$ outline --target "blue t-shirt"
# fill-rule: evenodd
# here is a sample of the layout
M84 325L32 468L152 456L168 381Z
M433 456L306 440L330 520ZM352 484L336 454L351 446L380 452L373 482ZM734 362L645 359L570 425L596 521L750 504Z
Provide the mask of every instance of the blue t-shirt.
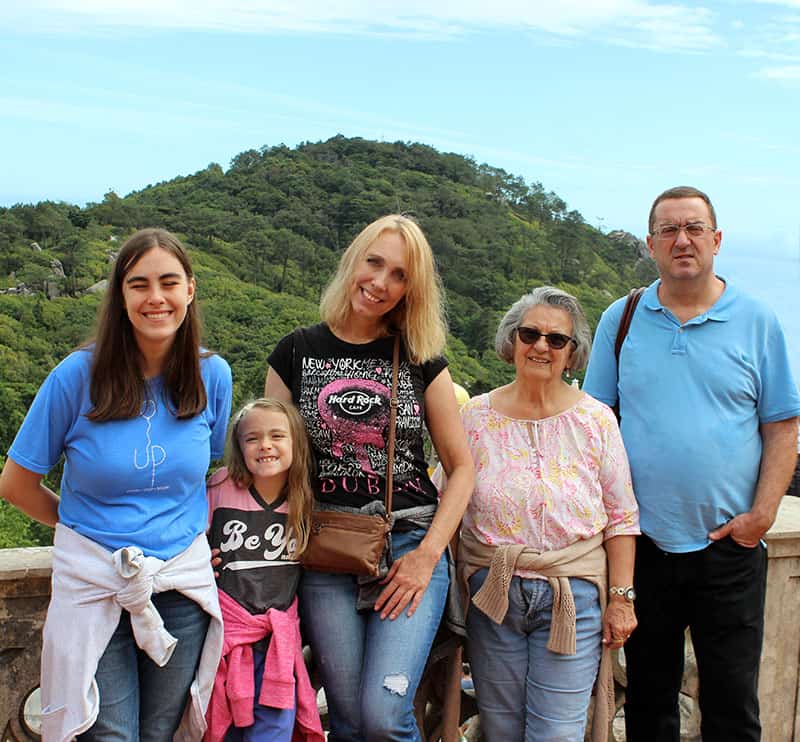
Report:
M158 377L149 381L147 397L139 417L96 423L85 418L92 407L89 395L91 351L79 350L66 357L48 376L36 396L8 454L19 466L44 475L65 455L59 510L60 522L112 551L128 545L138 545L146 555L168 560L185 549L208 525L205 477L210 460L222 456L231 403L232 385L230 366L217 354L201 359L201 371L208 398L206 409L192 419L178 420L164 402L162 380Z
M630 462L635 494L639 503L641 529L665 552L688 552L701 549L710 543L707 533L752 507L763 448L759 425L800 416L800 395L792 375L784 335L775 315L767 306L727 285L722 295L708 311L681 324L658 300L658 280L645 290L620 353L618 376L613 347L626 299L619 299L605 311L598 326L583 389L607 405L620 404L621 430Z

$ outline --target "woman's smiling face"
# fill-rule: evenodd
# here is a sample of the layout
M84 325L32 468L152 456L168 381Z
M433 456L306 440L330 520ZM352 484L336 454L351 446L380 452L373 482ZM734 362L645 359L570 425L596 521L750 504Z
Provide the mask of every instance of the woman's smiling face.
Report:
M368 247L353 273L351 296L351 310L361 318L379 320L398 305L405 295L407 289L408 251L405 241L400 233L387 230L381 233L375 241Z
M159 247L153 247L128 269L123 280L122 291L125 309L132 326L135 339L143 355L159 354L171 345L179 328L185 319L188 307L193 299L195 287L194 279L189 279L179 260L169 252Z
M551 333L557 333L571 337L573 330L572 319L566 310L549 305L537 304L527 311L519 325L538 330L543 336L533 343L526 343L521 340L518 332L514 333L514 362L517 380L524 383L541 383L561 378L564 371L568 368L574 345L571 341L560 349L551 348L544 335Z

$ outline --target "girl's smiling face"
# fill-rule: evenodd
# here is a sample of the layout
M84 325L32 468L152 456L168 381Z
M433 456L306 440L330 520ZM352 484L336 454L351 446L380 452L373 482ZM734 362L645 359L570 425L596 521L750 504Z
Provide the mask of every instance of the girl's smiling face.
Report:
M253 483L261 495L267 499L267 493L274 493L269 502L277 497L286 479L293 460L293 452L292 437L287 416L279 411L254 407L239 424L238 437L245 465L253 478Z

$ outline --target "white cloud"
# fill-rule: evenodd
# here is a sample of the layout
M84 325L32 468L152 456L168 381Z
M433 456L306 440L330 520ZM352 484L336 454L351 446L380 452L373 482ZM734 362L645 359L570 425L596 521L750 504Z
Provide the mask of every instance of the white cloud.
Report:
M115 0L29 0L24 5L7 3L0 11L0 25L22 30L58 32L97 32L118 29L159 29L256 33L325 33L355 35L400 35L421 38L447 38L468 33L495 30L519 29L541 32L569 38L595 35L608 41L667 49L694 49L720 42L713 30L712 13L706 8L641 0L497 0L491 3L484 0L403 0L342 0L334 4L324 0Z
M764 68L758 72L759 76L770 80L789 81L796 81L800 82L800 65L784 65L786 66Z
M774 5L790 8L800 8L800 0L755 0L756 3Z
M748 58L763 59L767 59L778 62L792 63L796 62L800 63L800 53L796 54L792 54L780 52L768 51L761 49L745 49L738 52L739 55Z

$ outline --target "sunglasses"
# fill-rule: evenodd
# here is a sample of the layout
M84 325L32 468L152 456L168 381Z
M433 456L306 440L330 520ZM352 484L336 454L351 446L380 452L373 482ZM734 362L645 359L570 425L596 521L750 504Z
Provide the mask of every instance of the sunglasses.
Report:
M520 326L515 329L518 336L523 343L534 345L540 338L544 337L549 347L553 349L563 349L570 341L577 346L576 340L570 336L559 333L541 333L538 329L524 326Z

